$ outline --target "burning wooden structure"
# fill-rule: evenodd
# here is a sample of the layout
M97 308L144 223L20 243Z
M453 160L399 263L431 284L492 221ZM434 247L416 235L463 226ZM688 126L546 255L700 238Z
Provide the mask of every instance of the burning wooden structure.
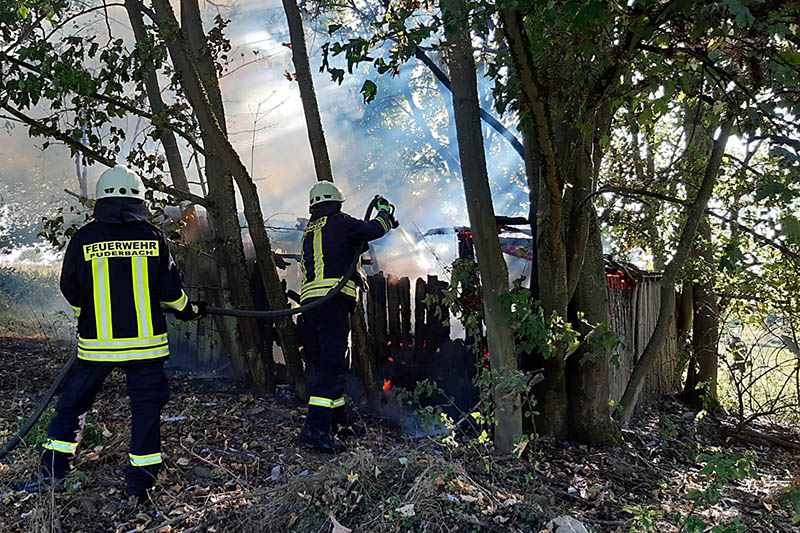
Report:
M460 394L459 389L474 373L476 359L461 340L452 339L451 318L446 308L433 308L426 303L428 295L440 296L447 283L432 275L415 279L378 272L368 276L368 287L364 294L355 320L362 321L363 327L353 329L366 333L366 338L353 337L354 362L363 362L357 370L362 383L372 384L366 395L373 396L397 383L407 386L426 377L439 382L451 394ZM619 354L619 366L611 368L610 400L619 401L630 375L654 328L660 304L660 277L658 273L644 272L629 264L608 260L606 264L607 284L610 306L610 327L625 338L626 346ZM226 371L228 359L222 348L213 320L177 323L170 330L172 365L208 372ZM642 399L652 399L678 390L678 357L676 325L673 319L667 340L647 381ZM199 256L185 263L184 274L189 297L203 299L218 288L203 285L202 279L214 279L207 274L214 266L209 257ZM529 262L532 254L524 241L524 230L510 229L523 236L501 238L504 252ZM467 258L471 257L469 228L454 228L459 242L459 256ZM265 341L272 344L271 323L262 320ZM290 254L279 254L279 264L298 259ZM254 300L264 309L266 302L263 295L256 294ZM282 362L281 349L274 347L275 360ZM461 385L454 387L453 379ZM214 320L232 320L218 317Z

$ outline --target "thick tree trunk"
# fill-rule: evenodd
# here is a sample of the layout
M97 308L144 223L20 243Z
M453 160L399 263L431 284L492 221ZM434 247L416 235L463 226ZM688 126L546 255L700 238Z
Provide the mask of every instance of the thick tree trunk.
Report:
M220 282L227 277L227 282L219 287L229 289L235 296L234 308L253 309L251 278L241 239L241 233L232 178L201 124L201 136L207 152L205 170L209 187L209 196L220 198L209 211L215 234L215 255L220 263L227 266L228 276L220 275ZM204 102L192 101L196 116L198 105L207 105L210 112L216 116L219 126L223 133L227 130L224 115L224 108L214 68L214 60L209 54L197 0L181 0L181 30L187 45L186 54L198 75L181 79L186 93L186 80L199 81L207 97ZM260 391L271 391L274 387L271 374L264 369L265 355L257 320L251 319L240 321L225 319L216 322L230 328L235 323L240 333L237 340L243 360L238 362L239 367L247 365L250 381L244 383ZM222 247L216 244L223 241Z
M716 182L720 166L731 131L733 122L731 118L725 118L722 122L718 139L714 143L712 153L705 170L701 185L693 204L688 210L688 215L675 253L665 268L661 283L661 302L656 326L633 372L620 402L621 408L618 412L618 419L624 422L632 415L648 374L666 337L669 321L674 317L675 299L675 280L687 257Z
M596 353L597 349L584 343L568 360L567 369L570 403L570 434L577 440L581 442L601 444L621 443L621 435L611 416L609 404L610 396L609 374L610 370L609 353L596 358L583 357ZM604 265L600 230L594 210L591 207L589 231L584 265L576 287L576 291L570 306L570 319L585 337L591 330L577 319L577 312L584 312L585 320L590 324L609 324L609 303Z
M692 292L694 296L692 346L693 355L690 361L690 366L684 390L685 401L698 406L707 405L713 408L718 407L717 382L719 327L719 313L717 296L714 290L714 279L703 276L700 282L693 284ZM704 270L711 269L711 273L715 270L713 249L711 245L711 227L707 217L701 221L698 234L701 239L698 260L705 263Z
M533 128L522 128L525 170L529 191L529 220L532 238L531 262L534 266L531 270L531 277L529 286L533 301L539 300L539 286L538 263L538 248L536 244L536 238L538 231L539 193L539 181L541 177L541 167L537 152L537 145Z
M278 274L262 214L257 188L235 150L227 139L222 100L213 59L207 53L208 49L202 29L197 0L183 0L182 18L190 23L188 28L191 41L198 40L204 45L196 49L204 55L198 66L198 74L202 81L210 102L213 113L209 116L198 116L201 128L210 138L214 148L213 152L218 153L226 171L232 174L241 195L249 232L256 252L257 266L261 274L271 309L284 309L288 307L287 299ZM298 397L305 400L306 392L303 367L299 352L294 325L289 317L275 318L275 325L286 364L289 381ZM196 94L194 98L203 100L202 94ZM271 352L264 356L272 362Z
M207 294L213 305L224 307L253 308L248 283L231 284L230 280L246 280L248 276L241 240L232 181L221 172L209 172L208 214L213 230L211 248L217 264L216 284L220 289ZM250 361L258 355L258 331L253 320L239 321L223 317L214 317L224 347L231 357L235 372L246 385L259 389L263 388L263 371L251 367ZM178 190L189 192L189 186L174 133L167 129L159 129L159 137L164 147L174 186ZM139 4L131 0L126 0L126 7L137 42L141 46L148 46L149 42ZM152 111L156 114L163 112L164 108L155 68L151 66L148 70L145 86ZM194 206L185 202L181 213L185 217L194 213ZM190 243L200 240L193 230L184 235ZM196 229L196 224L192 224L191 230Z
M496 421L495 432L495 444L500 451L509 452L513 449L516 437L522 433L522 420L519 394L509 387L509 378L518 370L512 331L503 317L503 308L499 298L508 292L508 272L501 253L486 166L477 93L477 81L468 18L469 11L464 0L442 0L441 5L444 17L452 86L453 106L455 116L460 159L469 218L481 277L488 347L493 369L499 372L500 378L493 388Z
M506 9L500 13L516 76L520 81L524 115L534 133L530 138L536 140L536 155L538 175L527 175L530 190L539 190L536 242L538 263L539 298L546 315L555 313L566 318L569 295L567 280L567 253L565 239L565 207L563 199L564 182L558 168L558 154L554 138L549 107L540 87L521 12L515 9ZM568 404L565 373L565 346L558 345L556 354L543 362L545 379L533 389L539 405L538 430L542 434L565 438L568 431Z
M183 89L196 114L207 153L218 158L225 171L231 173L239 186L249 230L258 259L257 263L263 278L272 309L281 309L287 306L286 298L278 276L260 208L256 187L221 126L225 119L215 113L207 91L218 88L217 80L211 80L207 86L203 84L194 59L190 53L181 34L175 30L178 26L172 7L167 0L154 0L157 23L164 35L174 66L180 77ZM302 366L291 321L285 318L276 320L276 324L287 365L287 373L297 395L302 399L306 397ZM260 356L249 359L250 367L258 369L263 368ZM207 47L200 47L201 53L207 52ZM187 4L196 4L195 0L187 0ZM191 22L189 31L196 30ZM221 98L213 98L221 102Z
M298 84L314 161L317 179L321 181L333 181L332 170L315 92L306 45L301 13L295 0L282 0L287 19L289 29L292 51L292 60L295 67Z

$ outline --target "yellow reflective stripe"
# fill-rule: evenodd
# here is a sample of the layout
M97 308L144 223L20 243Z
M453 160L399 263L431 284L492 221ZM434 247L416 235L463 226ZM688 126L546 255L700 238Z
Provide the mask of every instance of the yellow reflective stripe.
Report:
M156 454L143 455L139 455L129 454L130 462L133 466L145 466L162 463L163 461L161 453L154 453Z
M311 298L325 297L330 291L332 287L328 287L326 288L312 289L301 291L301 302ZM355 286L348 283L341 289L340 293L355 298L356 296L356 290Z
M72 453L74 454L77 449L78 443L76 442L70 442L50 439L42 446L46 449L57 451L64 453Z
M314 230L313 239L314 265L315 271L315 281L323 279L324 273L324 263L322 241L322 228Z
M169 307L173 308L179 311L181 311L185 308L188 303L188 298L185 292L181 289L181 296L177 299L173 301L162 301L160 302Z
M333 287L338 284L341 278L330 278L306 283L302 284L301 293L313 290L328 289ZM355 289L355 283L353 280L349 280L344 287L347 288Z
M101 260L94 260L91 262L92 268L92 278L93 296L96 332L97 338L106 338L104 335L101 311L101 292L99 288L102 281L100 267Z
M84 347L88 349L107 348L116 348L121 349L137 347L145 347L163 343L167 341L168 335L166 332L152 337L132 338L123 338L110 340L98 339L92 339L79 337L78 342L80 347Z
M336 399L330 399L322 397L314 396L309 397L309 405L332 408L340 407L345 405L345 401L343 397Z
M356 289L345 286L341 291L341 293L355 298L357 294L356 293Z
M376 218L372 220L376 220L380 223L384 230L384 234L388 233L389 232L389 228L386 222L380 217L376 217Z
M98 338L105 339L113 338L113 331L111 317L109 270L108 259L104 258L97 258L92 260L93 292L95 317L97 334Z
M336 400L315 396L311 396L308 403L309 405L323 407L333 408L335 403L341 400L341 405L345 404L343 398Z
M131 257L133 291L136 310L137 322L137 328L139 337L147 337L151 336L153 331L150 304L150 297L148 267L147 257Z
M103 359L110 360L117 360L116 356L122 356L122 357L133 354L137 354L141 356L151 357L164 356L169 354L169 346L165 343L163 346L153 347L142 347L134 349L122 350L109 350L97 349L89 350L79 346L78 351L79 355L84 355L86 358L98 356L108 356Z
M79 351L78 358L86 361L103 362L111 362L115 363L131 361L155 359L168 356L169 354L168 350L163 353L151 354L149 355L145 353L136 354L126 357L96 356L93 351L87 354Z
M110 290L110 284L109 261L105 257L103 260L103 284L105 300L104 304L106 311L105 319L107 323L108 333L108 338L113 338L113 329L112 314Z
M71 307L74 313L75 317L79 317L81 312L81 308L80 307L72 306Z

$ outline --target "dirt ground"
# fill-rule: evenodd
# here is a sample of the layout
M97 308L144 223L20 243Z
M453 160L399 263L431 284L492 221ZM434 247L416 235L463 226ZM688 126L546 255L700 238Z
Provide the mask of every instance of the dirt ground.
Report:
M162 437L165 466L146 506L133 508L125 503L123 472L126 463L129 413L122 374L115 371L89 414L67 493L34 495L12 491L11 482L31 475L46 428L41 423L18 449L0 463L0 531L126 532L210 531L390 532L411 531L546 531L549 520L569 514L594 532L679 531L671 522L692 515L711 525L729 524L736 518L744 529L717 529L713 531L800 532L792 522L793 509L783 495L794 480L798 490L798 452L765 443L754 444L724 437L719 418L698 416L670 398L643 411L623 432L625 444L613 448L543 440L529 443L519 457L502 457L469 438L448 444L432 438L414 441L381 418L363 418L364 436L345 439L349 452L331 458L298 446L296 438L306 410L288 397L254 397L233 383L183 373L171 376L172 397L163 414ZM0 442L7 442L31 411L69 354L69 347L40 338L0 338ZM728 458L750 453L755 468L722 488L718 499L689 500L695 488L705 494L715 474L703 474L699 454ZM800 440L796 428L758 428Z

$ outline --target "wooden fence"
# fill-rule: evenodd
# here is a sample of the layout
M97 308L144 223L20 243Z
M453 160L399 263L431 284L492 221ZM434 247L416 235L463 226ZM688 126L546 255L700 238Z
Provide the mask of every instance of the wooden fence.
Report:
M607 270L607 277L610 312L610 327L618 334L624 336L627 344L619 354L619 366L610 368L610 395L612 400L619 401L624 391L634 367L641 355L655 327L661 302L660 290L661 286L659 275L650 273L640 273L637 277L616 269ZM677 391L679 387L678 364L677 331L676 321L673 314L664 344L657 356L656 361L647 377L640 401L646 401L659 398L663 395Z
M449 311L439 306L427 306L427 295L440 296L447 283L434 276L416 279L412 285L410 278L379 273L368 276L365 312L369 350L379 366L393 355L412 358L415 363L423 363L436 355L440 346L451 337ZM649 273L623 271L608 265L607 274L611 328L626 339L626 345L619 355L619 366L610 368L610 399L618 401L621 397L631 373L654 329L660 305L660 276ZM232 320L217 316L213 319L189 322L173 321L169 336L172 355L172 365L207 372L229 371L230 365L219 336L218 320ZM676 324L674 318L670 323L667 339L647 380L641 397L647 401L678 390ZM189 297L216 301L216 288L206 281L213 278L213 260L205 255L194 255L183 259L184 281Z

